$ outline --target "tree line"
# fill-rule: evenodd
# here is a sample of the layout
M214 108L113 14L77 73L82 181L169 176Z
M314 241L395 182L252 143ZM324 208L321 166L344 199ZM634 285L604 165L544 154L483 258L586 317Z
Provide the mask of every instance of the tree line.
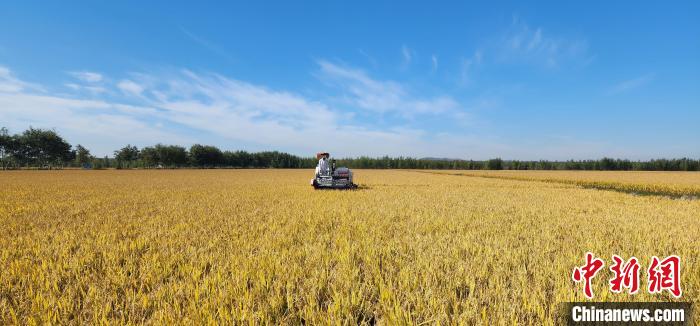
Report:
M337 164L354 168L381 169L443 169L466 170L599 170L622 171L700 171L700 160L684 158L680 159L658 159L647 161L632 161L625 159L604 158L597 160L583 160L553 161L541 160L537 161L503 160L498 158L481 161L469 160L436 159L428 158L419 159L406 157L393 158L386 156L379 158L362 157L337 160Z
M74 148L54 130L35 129L31 127L21 133L11 135L6 128L0 128L0 161L2 169L35 168L53 169L67 167L128 169L129 168L314 168L318 161L312 157L302 157L278 151L249 152L240 150L234 151L223 151L215 146L196 144L188 148L182 146L158 144L142 148L129 145L115 151L113 156L95 157L84 146L77 144ZM504 160L497 158L483 161L447 159L396 157L387 156L375 158L363 156L356 158L343 158L335 160L337 165L353 168L374 169L444 169L467 170L610 170L629 171L633 170L660 171L700 171L700 160L687 158L675 159L661 159L646 161L633 161L622 159L603 158L598 160L535 161Z

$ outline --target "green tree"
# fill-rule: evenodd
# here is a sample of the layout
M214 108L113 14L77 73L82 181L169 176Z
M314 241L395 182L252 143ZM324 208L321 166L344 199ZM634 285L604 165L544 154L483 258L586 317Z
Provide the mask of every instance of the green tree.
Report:
M93 156L91 155L90 151L83 146L79 144L76 147L75 153L76 157L76 161L80 166L85 167L93 160Z
M244 168L252 166L252 158L251 154L245 151L239 151L241 150L233 152L229 151L224 152L224 158L226 166Z
M487 165L487 169L492 170L502 170L503 168L503 160L499 158L495 158L497 159L492 159L488 160Z
M164 167L178 167L186 165L188 160L187 150L183 146L158 144L152 147L146 147L142 149L140 154L142 160L146 166L153 167L161 166Z
M145 147L140 151L139 156L145 167L153 167L158 165L160 161L160 159L158 153L154 147Z
M8 129L3 126L0 130L0 164L3 170L7 168L10 163L11 158L14 150L14 141L13 137L9 135Z
M160 161L161 164L166 167L179 167L183 166L187 164L188 158L187 152L185 148L181 146L173 145L165 145L159 144L155 146L155 148L159 155Z
M130 168L133 162L139 158L139 151L137 147L127 144L126 146L114 152L115 158L119 167L121 167L123 162L125 162L127 168Z
M31 127L20 135L15 136L17 143L17 154L27 165L31 164L42 167L47 165L50 169L56 164L62 165L66 162L70 161L74 159L75 153L71 151L71 145L67 142L53 130L35 129Z
M214 146L210 146L204 145L196 144L191 146L189 153L193 165L200 167L213 167L222 165L224 162L224 156L220 149Z

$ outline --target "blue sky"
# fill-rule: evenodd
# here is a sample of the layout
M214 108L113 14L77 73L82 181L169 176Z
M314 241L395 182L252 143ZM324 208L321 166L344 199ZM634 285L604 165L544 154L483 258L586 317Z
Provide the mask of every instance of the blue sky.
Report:
M623 1L551 2L492 2L479 4L455 2L387 3L353 1L217 3L173 4L169 2L61 2L7 1L0 3L0 124L17 133L27 127L54 128L74 144L81 143L98 155L106 155L128 143L143 146L158 143L189 145L196 143L217 145L223 149L280 150L307 156L324 149L338 156L377 155L428 156L473 159L593 159L605 156L636 159L667 157L700 157L700 4L696 1L665 3Z

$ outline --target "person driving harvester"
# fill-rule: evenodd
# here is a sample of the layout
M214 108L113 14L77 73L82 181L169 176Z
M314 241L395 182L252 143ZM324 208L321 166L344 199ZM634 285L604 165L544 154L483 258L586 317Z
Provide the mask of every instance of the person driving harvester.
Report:
M318 159L318 163L315 169L315 175L310 184L316 189L355 189L359 186L353 183L353 173L348 167L336 167L336 163L335 159L330 159L330 154L326 152L318 152L316 155L316 159Z
M316 175L326 175L330 174L329 165L328 159L329 159L330 154L325 152L321 152L316 154L317 159L319 159L316 169Z

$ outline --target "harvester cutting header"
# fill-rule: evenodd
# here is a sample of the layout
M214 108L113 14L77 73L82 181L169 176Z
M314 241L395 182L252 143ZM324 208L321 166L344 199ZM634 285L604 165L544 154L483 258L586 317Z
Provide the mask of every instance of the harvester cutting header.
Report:
M318 164L315 170L315 176L311 181L311 185L316 189L352 189L357 188L357 185L353 183L353 172L347 167L336 167L335 159L330 159L330 154L326 152L320 152L316 154L316 159L318 159Z

